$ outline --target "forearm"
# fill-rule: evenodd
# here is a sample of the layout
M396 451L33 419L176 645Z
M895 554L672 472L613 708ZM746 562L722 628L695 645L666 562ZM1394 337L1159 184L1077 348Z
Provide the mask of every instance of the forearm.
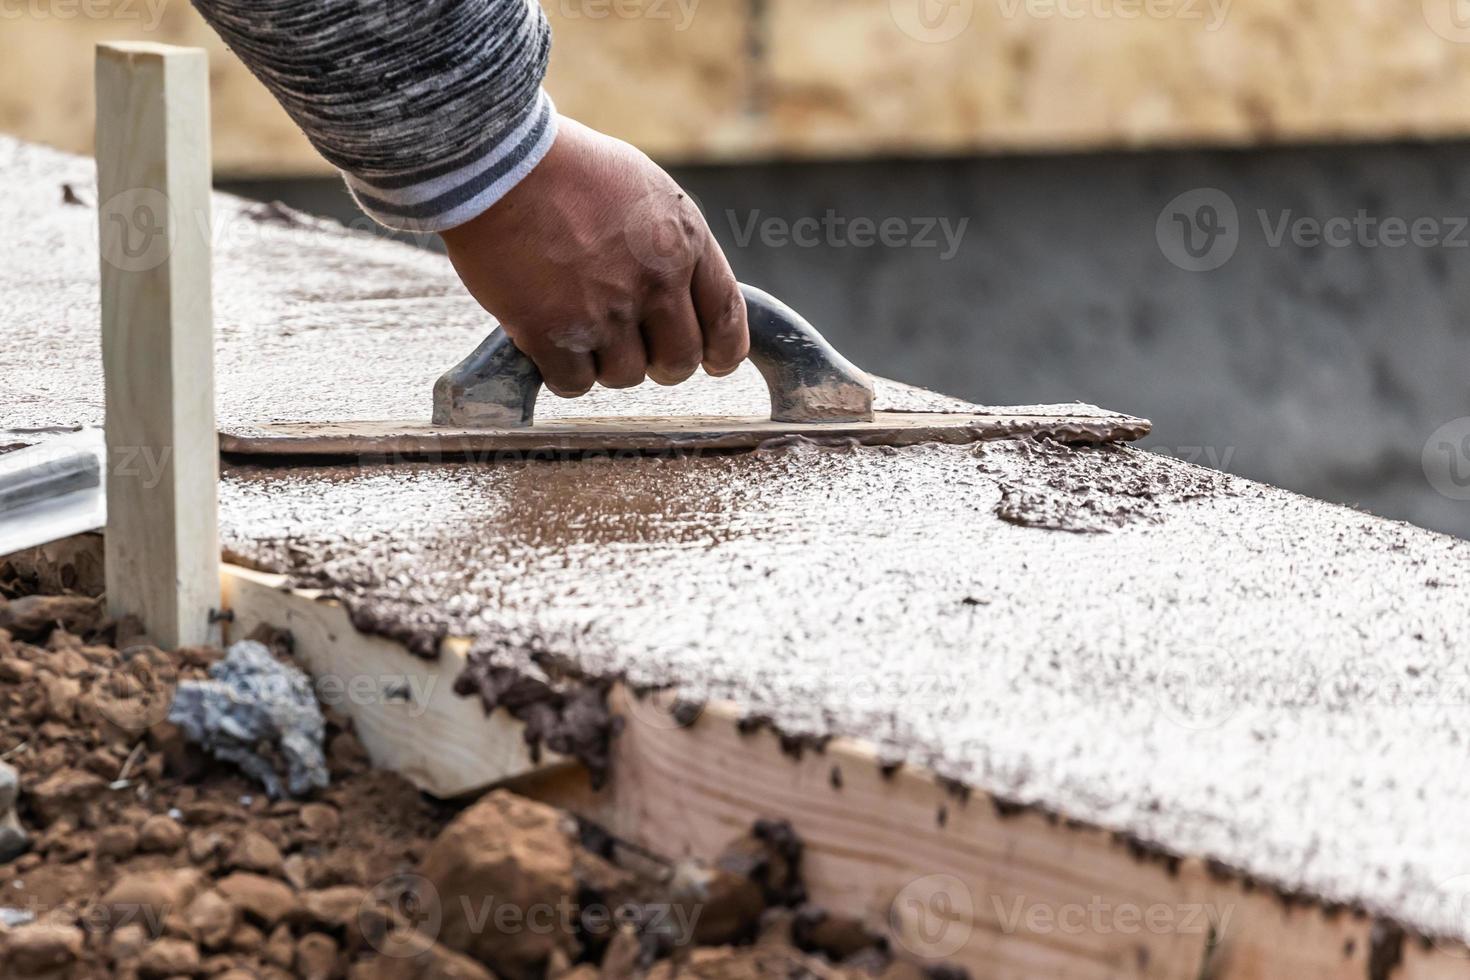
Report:
M556 116L542 88L551 35L536 0L194 0L194 5L276 97L327 160L344 171L353 194L370 214L391 227L436 231L459 225L484 211L524 177L544 155L555 136Z

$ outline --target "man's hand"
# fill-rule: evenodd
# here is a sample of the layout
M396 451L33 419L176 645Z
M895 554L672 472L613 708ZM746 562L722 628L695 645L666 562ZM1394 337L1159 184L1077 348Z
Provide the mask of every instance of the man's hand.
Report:
M502 325L516 345L536 362L549 389L565 397L583 394L597 381L610 388L633 387L648 377L667 386L686 380L702 364L710 375L730 374L748 354L747 311L732 270L697 208L669 176L637 149L562 117L555 144L538 166L498 203L476 219L443 234L451 260L469 291Z

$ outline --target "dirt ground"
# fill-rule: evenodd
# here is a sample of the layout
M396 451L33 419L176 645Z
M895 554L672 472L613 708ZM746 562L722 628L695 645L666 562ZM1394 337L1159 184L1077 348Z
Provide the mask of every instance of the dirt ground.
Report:
M44 581L0 559L0 880L0 977L257 978L460 980L555 978L803 978L913 980L964 976L946 967L919 967L893 958L883 941L855 922L839 920L806 903L800 875L801 844L785 824L760 822L711 863L665 863L543 804L501 790L457 806L431 800L394 774L373 770L347 719L323 708L330 785L306 798L270 798L260 784L202 750L166 719L177 685L206 678L225 652L212 648L159 651L134 621L106 619L101 601L84 594L37 594L68 582ZM289 637L263 636L278 660L289 661Z

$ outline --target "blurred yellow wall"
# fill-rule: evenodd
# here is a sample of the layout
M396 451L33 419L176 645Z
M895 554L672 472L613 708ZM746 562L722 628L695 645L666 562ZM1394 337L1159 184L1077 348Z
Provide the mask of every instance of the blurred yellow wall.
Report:
M1243 145L1270 142L1470 135L1470 19L1459 18L1463 0L761 0L543 0L557 36L549 87L563 112L627 139L665 161L1053 150L1190 144ZM328 171L265 92L201 22L186 0L0 0L0 130L79 152L90 152L93 42L124 37L206 46L213 63L216 167L223 176L300 175Z

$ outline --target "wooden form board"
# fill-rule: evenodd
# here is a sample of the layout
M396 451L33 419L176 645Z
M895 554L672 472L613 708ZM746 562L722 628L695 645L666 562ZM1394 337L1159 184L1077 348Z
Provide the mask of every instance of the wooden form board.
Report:
M263 425L250 434L222 433L221 451L234 454L294 456L413 456L455 454L634 451L649 452L750 449L783 436L802 436L814 439L851 439L867 445L907 446L926 442L963 443L1021 436L1049 436L1065 441L1096 443L1137 440L1152 430L1149 421L1125 416L1078 417L879 411L872 422L786 423L757 418L695 416L683 418L572 418L541 422L523 429L466 429L400 422L286 423Z
M211 269L211 169L209 151L208 61L203 51L136 42L98 45L96 71L102 349L106 410L108 530L106 564L108 605L113 614L137 614L160 645L170 647L207 642L215 632L210 616L216 607L218 449L215 438Z
M424 661L393 641L357 634L341 605L313 592L290 589L283 578L226 565L222 572L224 603L235 613L232 634L266 623L292 631L297 656L314 676L396 678L415 689L435 692L414 707L367 698L344 704L375 763L396 770L433 795L459 796L500 784L598 821L619 837L663 856L711 858L759 818L789 819L806 846L803 870L812 901L836 913L860 917L909 959L964 965L977 980L1035 978L1208 978L1212 980L1413 980L1470 975L1470 949L1406 938L1365 914L1282 898L1270 889L1210 870L1203 859L1153 856L1111 833L1036 811L1014 812L983 794L961 795L928 772L906 767L886 774L872 747L846 738L794 755L769 731L742 732L738 705L710 704L692 721L672 715L673 692L638 699L619 684L610 694L612 710L624 718L607 787L594 791L582 769L555 758L534 764L525 753L520 724L501 711L485 717L477 700L456 698L450 688L463 662L466 640L446 640L438 661Z

